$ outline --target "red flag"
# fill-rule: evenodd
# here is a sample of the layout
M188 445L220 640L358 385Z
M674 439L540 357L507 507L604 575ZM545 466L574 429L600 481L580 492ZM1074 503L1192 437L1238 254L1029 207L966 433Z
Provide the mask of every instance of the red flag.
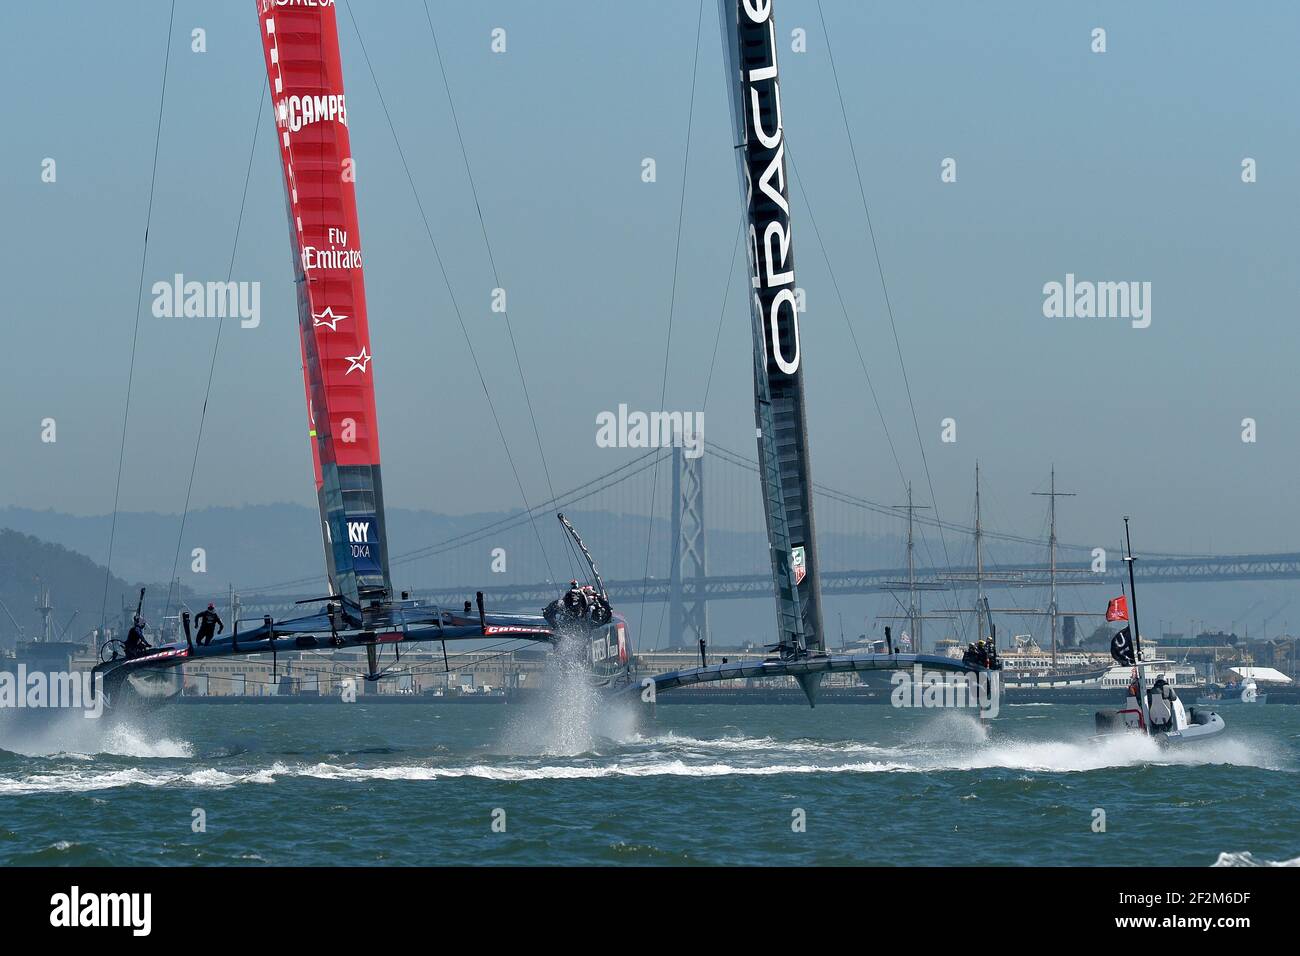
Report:
M1107 622L1118 621L1125 621L1129 620L1126 596L1121 596L1113 599L1109 602L1106 613L1105 618Z

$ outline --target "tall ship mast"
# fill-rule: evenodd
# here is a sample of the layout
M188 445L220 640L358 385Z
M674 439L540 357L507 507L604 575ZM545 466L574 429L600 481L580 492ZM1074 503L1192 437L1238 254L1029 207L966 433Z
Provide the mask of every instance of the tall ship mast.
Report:
M283 174L295 274L308 423L330 592L340 598L344 614L355 619L361 606L388 601L392 594L386 541L371 341L368 327L353 165L334 5L288 5L256 0Z
M772 0L718 0L735 147L746 218L752 291L751 304L757 444L771 563L777 601L778 649L784 658L824 652L824 642L800 342L776 40Z

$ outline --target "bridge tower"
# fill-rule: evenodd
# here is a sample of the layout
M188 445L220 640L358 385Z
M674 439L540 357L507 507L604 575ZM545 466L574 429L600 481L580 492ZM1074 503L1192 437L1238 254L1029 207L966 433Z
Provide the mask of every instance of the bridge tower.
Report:
M681 441L672 447L672 491L671 534L672 548L670 573L669 646L673 648L698 647L701 640L708 642L708 611L704 593L707 570L706 532L704 498L704 453L692 458L684 455ZM687 596L685 584L690 582L691 594Z

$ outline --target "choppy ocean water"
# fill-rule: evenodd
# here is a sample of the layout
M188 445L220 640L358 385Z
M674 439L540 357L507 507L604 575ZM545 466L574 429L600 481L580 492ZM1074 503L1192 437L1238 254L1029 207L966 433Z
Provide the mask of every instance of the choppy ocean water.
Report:
M898 711L883 706L788 706L662 705L654 715L582 705L360 704L175 705L146 718L111 723L72 715L0 714L0 865L806 864L993 865L1082 865L1131 863L1135 840L1158 849L1164 865L1267 865L1300 863L1300 706L1225 708L1228 736L1197 750L1164 751L1145 739L1092 740L1092 707L1012 706L988 724L966 714ZM1095 832L1098 809L1105 812L1105 832Z

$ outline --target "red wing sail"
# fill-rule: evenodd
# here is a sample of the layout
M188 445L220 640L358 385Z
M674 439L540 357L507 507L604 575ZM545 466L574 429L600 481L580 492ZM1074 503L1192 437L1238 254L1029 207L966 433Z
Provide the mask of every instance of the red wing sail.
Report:
M299 322L312 449L331 589L358 605L391 595L384 520L371 345L367 319L352 160L334 4L312 0L256 0L286 191L298 294Z

